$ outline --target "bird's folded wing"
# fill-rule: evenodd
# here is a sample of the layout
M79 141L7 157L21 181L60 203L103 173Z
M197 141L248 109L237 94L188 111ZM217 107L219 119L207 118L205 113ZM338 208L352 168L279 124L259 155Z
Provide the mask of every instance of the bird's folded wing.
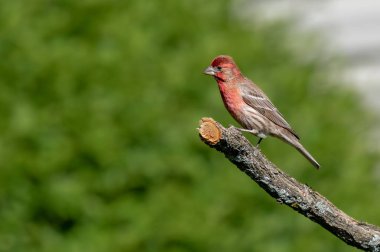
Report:
M243 90L242 95L243 101L249 106L256 110L268 119L277 125L286 129L291 133L298 139L299 139L298 135L297 135L278 110L272 103L269 99L263 92L262 90L252 83L249 85L243 85L241 86Z

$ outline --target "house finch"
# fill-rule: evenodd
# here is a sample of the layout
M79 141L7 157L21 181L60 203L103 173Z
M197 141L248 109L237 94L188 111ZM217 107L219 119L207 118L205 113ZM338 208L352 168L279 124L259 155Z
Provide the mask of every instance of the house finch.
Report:
M229 56L222 55L215 58L209 67L205 69L204 73L213 76L217 82L225 107L237 122L245 128L240 130L252 133L259 137L258 146L262 140L268 135L276 137L293 146L307 159L317 168L321 166L301 144L298 136L286 121L282 115L260 88L242 74L232 58Z

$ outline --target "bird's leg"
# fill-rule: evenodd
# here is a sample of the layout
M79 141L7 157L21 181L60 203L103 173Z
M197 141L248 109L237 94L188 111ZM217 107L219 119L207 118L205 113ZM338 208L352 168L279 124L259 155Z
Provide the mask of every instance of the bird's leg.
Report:
M244 132L255 133L256 131L255 130L251 130L242 128L237 128L241 131Z
M260 147L259 146L259 145L263 139L263 138L260 137L258 143L257 141L256 148Z
M259 136L259 140L256 145L256 148L259 148L259 146L261 142L261 140L262 142L264 138L260 137Z
M256 135L258 134L258 131L253 129L250 129L238 128L234 126L231 126L234 128L242 132L246 132Z
M259 140L257 144L256 143L256 148L259 148L259 145L261 142L266 136L262 134L258 131L254 129L250 129L238 128L234 126L230 126L233 128L242 132L247 132L255 135L259 137Z

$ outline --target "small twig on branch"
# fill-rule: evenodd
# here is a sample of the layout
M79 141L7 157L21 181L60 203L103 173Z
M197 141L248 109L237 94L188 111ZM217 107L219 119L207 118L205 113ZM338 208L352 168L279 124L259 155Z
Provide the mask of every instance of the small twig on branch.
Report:
M355 220L339 209L323 196L280 170L265 157L257 148L253 147L247 139L236 129L232 127L227 129L217 122L210 118L203 118L200 122L199 134L202 140L211 147L225 154L226 157L253 180L262 188L280 203L285 204L318 224L348 244L363 250L372 251L380 251L380 228L376 226Z

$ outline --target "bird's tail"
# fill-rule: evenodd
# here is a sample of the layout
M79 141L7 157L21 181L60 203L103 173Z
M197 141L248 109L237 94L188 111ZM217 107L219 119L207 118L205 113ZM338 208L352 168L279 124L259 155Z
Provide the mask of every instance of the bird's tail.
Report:
M320 167L319 163L315 160L311 154L306 150L296 137L285 129L284 130L280 136L276 136L279 138L289 144L295 147L315 168L319 169Z

